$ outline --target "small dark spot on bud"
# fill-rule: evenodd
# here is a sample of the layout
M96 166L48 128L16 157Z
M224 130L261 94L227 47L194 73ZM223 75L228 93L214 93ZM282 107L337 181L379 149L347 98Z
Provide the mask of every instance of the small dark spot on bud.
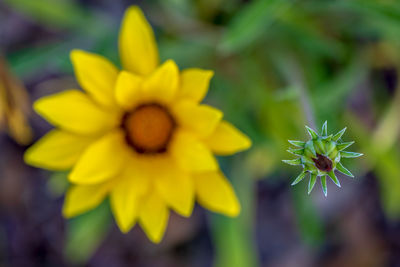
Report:
M330 172L332 169L333 165L331 160L327 157L323 155L317 153L317 158L312 158L312 159L314 162L316 167L320 170L326 172Z

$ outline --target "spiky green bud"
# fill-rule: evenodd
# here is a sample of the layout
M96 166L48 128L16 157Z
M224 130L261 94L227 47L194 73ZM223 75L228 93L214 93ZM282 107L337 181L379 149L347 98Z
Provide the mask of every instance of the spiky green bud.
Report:
M311 138L308 142L289 140L289 143L296 147L286 150L298 157L291 160L283 160L283 162L292 165L299 165L303 166L303 170L297 178L293 181L292 185L295 185L304 179L309 172L310 178L308 186L308 195L313 190L317 177L320 177L322 187L324 195L327 196L327 191L326 178L328 177L339 187L341 186L339 181L335 174L335 170L353 178L355 176L346 168L340 163L341 158L355 158L364 155L360 153L343 151L355 142L342 142L341 138L347 129L345 128L334 135L328 135L327 128L327 121L325 121L322 128L321 135L306 125L306 129Z

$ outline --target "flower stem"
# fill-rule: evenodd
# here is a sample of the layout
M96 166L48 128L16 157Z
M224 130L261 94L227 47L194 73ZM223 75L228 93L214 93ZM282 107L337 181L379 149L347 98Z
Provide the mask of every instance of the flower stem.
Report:
M241 204L241 214L236 218L230 218L219 215L212 215L211 220L211 228L215 246L215 262L214 266L219 267L223 267L227 266L234 267L241 267L243 266L254 267L258 266L254 238L254 219L255 213L254 209L255 205L255 186L254 179L248 176L250 172L241 164L234 164L230 165L234 167L228 176L232 178L232 182Z

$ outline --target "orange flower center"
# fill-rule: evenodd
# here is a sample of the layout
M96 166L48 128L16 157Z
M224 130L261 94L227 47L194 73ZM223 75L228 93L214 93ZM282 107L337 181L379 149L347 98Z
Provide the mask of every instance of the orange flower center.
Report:
M166 151L175 127L175 122L173 118L166 108L157 104L146 104L138 107L130 113L126 114L123 125L126 132L126 137L129 144L132 145L135 150L140 153L161 153Z

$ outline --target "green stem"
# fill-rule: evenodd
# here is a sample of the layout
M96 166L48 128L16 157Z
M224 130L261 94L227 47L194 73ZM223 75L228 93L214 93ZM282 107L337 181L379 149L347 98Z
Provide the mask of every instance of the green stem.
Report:
M219 267L244 267L254 267L258 266L256 253L256 249L254 245L254 216L255 198L254 189L255 185L254 180L249 177L249 171L243 168L243 164L232 164L232 166L239 166L237 167L233 167L231 178L232 182L242 206L241 213L238 218L230 218L219 215L211 215L211 223L213 239L216 253L214 266Z

